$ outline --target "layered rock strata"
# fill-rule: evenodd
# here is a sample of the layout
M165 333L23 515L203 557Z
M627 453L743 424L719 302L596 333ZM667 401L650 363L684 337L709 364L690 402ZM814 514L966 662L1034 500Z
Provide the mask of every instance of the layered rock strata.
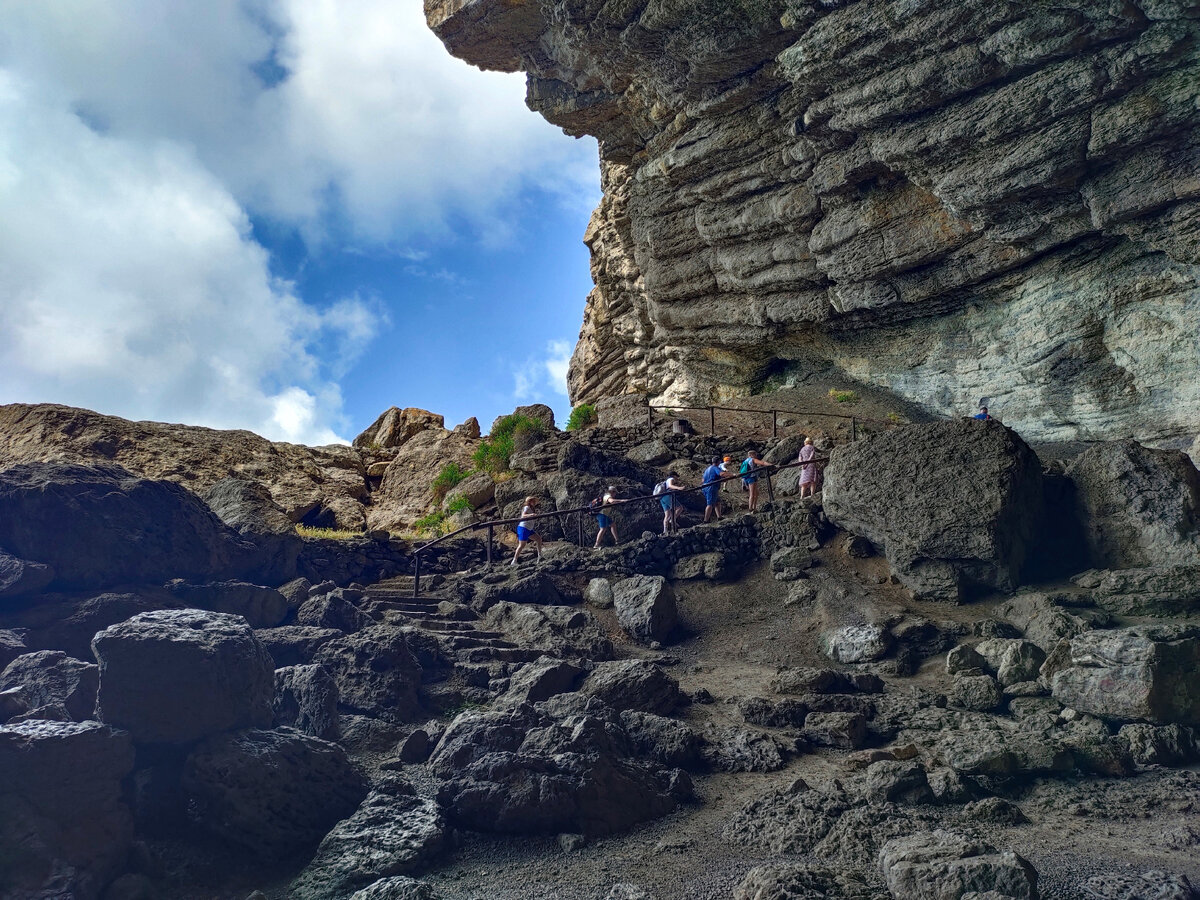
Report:
M1200 287L1200 141L1195 86L1200 66L1200 10L1189 0L915 3L904 0L751 0L620 3L591 0L426 0L427 21L452 53L482 68L528 72L528 105L570 134L599 137L603 198L586 233L595 281L569 375L575 403L635 391L669 403L718 401L830 367L946 414L968 410L984 395L1007 422L1035 440L1131 435L1147 442L1188 446L1200 423Z

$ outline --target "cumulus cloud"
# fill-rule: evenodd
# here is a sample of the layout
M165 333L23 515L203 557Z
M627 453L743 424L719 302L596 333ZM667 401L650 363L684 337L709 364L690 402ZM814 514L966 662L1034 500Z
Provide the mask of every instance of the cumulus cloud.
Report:
M594 146L568 140L524 107L521 77L478 72L450 57L425 26L418 0L54 0L16 0L0 7L0 400L56 400L128 416L251 428L272 437L314 443L333 441L342 427L339 378L387 319L379 302L353 294L317 309L272 275L269 255L251 234L250 214L300 229L314 253L334 241L419 264L427 257L421 244L449 237L465 223L476 240L493 243L512 239L516 198L532 188L581 206L596 200Z
M573 347L567 340L553 340L547 343L544 357L531 356L513 368L514 389L513 398L519 401L537 400L544 402L548 400L554 401L568 396L567 375Z
M254 429L274 438L311 443L338 441L340 395L314 350L328 346L350 357L370 338L375 315L364 301L347 297L321 312L299 301L288 284L271 278L266 252L249 237L249 222L237 203L185 148L170 142L139 143L94 132L71 112L50 110L31 101L19 81L0 77L0 223L0 402L54 399L135 418L159 418Z

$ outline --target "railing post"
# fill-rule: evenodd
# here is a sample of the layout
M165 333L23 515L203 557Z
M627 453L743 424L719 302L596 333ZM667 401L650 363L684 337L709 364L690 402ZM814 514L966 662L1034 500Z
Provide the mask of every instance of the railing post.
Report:
M777 439L778 435L778 423L777 412L779 411L772 409L772 437Z
M653 428L653 407L649 404L647 405L648 419L648 427Z
M857 441L858 437L857 421L856 417L851 417L852 427L852 442Z
M412 597L414 600L419 598L421 561L421 555L419 552L415 555L414 570L414 575L413 592Z
M492 556L493 551L492 547L494 526L490 523L487 528L486 551L486 563L489 569L492 565L493 561Z
M710 436L715 436L715 409L714 405L709 407L710 417Z

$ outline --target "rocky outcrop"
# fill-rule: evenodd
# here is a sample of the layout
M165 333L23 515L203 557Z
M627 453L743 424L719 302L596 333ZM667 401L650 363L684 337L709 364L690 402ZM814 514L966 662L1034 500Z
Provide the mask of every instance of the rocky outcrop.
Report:
M112 462L140 477L173 481L203 495L225 478L234 477L263 486L292 523L324 517L324 524L355 530L363 529L366 520L361 502L368 492L362 457L350 448L337 446L315 448L269 441L248 431L230 431L152 422L135 422L86 410L51 404L11 404L0 407L0 469L19 463L57 461L90 464Z
M1016 588L1033 554L1037 526L1043 514L1042 474L1037 457L1019 436L998 423L959 421L912 426L879 434L836 449L827 468L823 495L825 512L831 521L881 547L900 580L921 596L958 601L980 590Z
M942 413L960 413L988 394L994 412L1030 437L1059 439L1123 434L1188 446L1200 428L1200 376L1195 369L1200 183L1194 177L1200 118L1190 87L1200 64L1194 6L1186 2L1003 4L975 0L946 7L877 0L841 4L759 0L615 3L485 0L425 0L426 20L452 53L482 68L528 72L528 106L568 132L600 138L602 199L586 233L594 281L569 376L574 403L640 390L666 403L707 402L747 393L767 381L834 367Z
M879 864L894 900L950 900L972 892L1020 900L1038 900L1037 873L1027 861L1011 851L998 852L995 848L951 832L936 830L890 841L880 852Z
M0 545L16 555L49 565L56 573L50 587L80 590L123 584L163 583L174 576L200 580L246 573L257 566L255 549L223 524L199 498L171 482L140 479L114 464L88 466L62 463L31 463L0 471Z

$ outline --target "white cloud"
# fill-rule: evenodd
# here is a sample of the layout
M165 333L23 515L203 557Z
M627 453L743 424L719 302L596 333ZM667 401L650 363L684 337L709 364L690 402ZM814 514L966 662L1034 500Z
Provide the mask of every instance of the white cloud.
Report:
M127 416L250 428L271 437L311 443L336 441L341 397L314 351L331 346L339 357L353 355L371 335L374 316L366 303L347 297L323 313L299 301L288 284L271 278L266 252L250 238L248 220L236 202L185 147L166 141L145 143L94 133L74 114L32 103L20 82L0 74L0 255L0 402L54 400Z
M519 196L531 188L557 194L565 203L590 205L598 198L594 142L572 142L524 108L522 77L478 72L451 57L425 26L420 0L12 0L0 6L0 400L55 400L128 416L251 428L273 437L309 442L331 441L342 426L338 379L385 320L378 302L350 295L322 312L302 301L292 285L271 278L268 254L251 236L248 213L300 228L313 248L333 239L420 265L432 240L456 238L463 221L484 244L513 240Z
M551 388L563 396L568 395L567 376L573 348L569 341L562 340L550 342L547 348L548 356L544 361L544 365L549 377Z
M545 356L540 358L531 356L512 369L514 384L513 398L517 400L532 400L544 402L553 398L547 395L557 395L564 398L568 395L567 375L573 347L567 340L551 340L546 347Z

